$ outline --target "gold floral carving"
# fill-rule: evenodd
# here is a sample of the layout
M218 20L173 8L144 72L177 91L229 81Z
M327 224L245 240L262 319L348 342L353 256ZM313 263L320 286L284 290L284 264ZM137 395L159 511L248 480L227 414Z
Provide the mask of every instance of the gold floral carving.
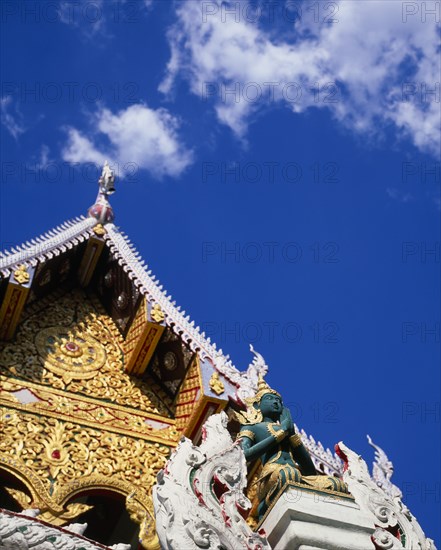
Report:
M109 489L126 496L129 513L140 525L147 547L154 542L153 516L150 492L159 470L164 466L170 451L169 447L155 443L84 427L72 422L61 422L57 419L44 417L4 408L1 424L2 434L0 441L0 467L8 471L24 483L29 493L9 489L10 494L25 508L33 507L41 510L40 518L56 525L63 525L88 509L87 505L75 502L75 498L92 489Z
M75 420L83 425L104 429L114 432L155 441L166 444L176 444L180 436L174 420L125 408L117 405L110 404L52 389L28 382L8 380L5 376L0 374L0 405L4 403L17 409L38 414L42 414L62 420ZM36 398L34 402L22 404L14 394L19 391L26 389Z
M82 495L93 489L106 489L125 496L128 511L139 524L143 547L150 550L158 548L151 497L151 489L172 448L177 444L182 427L173 419L165 402L150 385L125 373L125 341L113 321L104 311L96 298L81 289L62 293L59 289L55 294L29 304L25 310L13 344L0 343L0 466L23 483L27 490L7 489L23 508L40 508L42 519L59 526L70 522L89 509L88 505L75 501Z
M202 383L199 361L197 354L195 356L182 385L181 389L176 401L175 417L176 417L177 428L184 431L188 426L192 413L194 412L201 397Z
M156 533L155 519L153 503L151 497L147 502L146 508L136 497L136 492L127 497L126 502L126 508L130 515L131 520L140 525L139 537L142 542L143 546L146 550L161 550L160 548L159 539Z
M154 304L154 305L151 310L150 314L151 320L152 318L155 322L160 323L164 321L165 317L164 313L161 308L159 304Z
M245 411L234 411L234 417L240 424L244 425L251 424L255 424L263 421L263 416L260 410L250 407Z
M55 301L47 302L42 310L34 308L31 314L21 322L14 343L0 343L0 374L36 383L72 394L95 398L119 405L162 416L170 416L169 409L155 395L148 385L139 379L133 378L124 372L123 338L110 317L101 310L95 300L89 298L83 291L78 290L60 297ZM75 338L81 338L93 343L93 355L82 354L76 366L76 373L69 367L76 358L65 354L59 355L44 348L41 341L36 342L35 335L47 335L52 333L62 346L63 334L67 334L78 344ZM90 357L92 369L100 364L99 370L95 369L92 378L73 378L72 375L84 375ZM58 356L66 361L66 371L61 368L62 363L55 362ZM103 356L101 350L105 351L105 360L102 364Z
M210 387L213 391L215 393L220 396L225 390L224 383L220 380L218 372L214 372L210 379L209 383Z
M15 270L14 275L14 279L20 284L24 284L29 282L30 278L30 276L25 265L21 265Z

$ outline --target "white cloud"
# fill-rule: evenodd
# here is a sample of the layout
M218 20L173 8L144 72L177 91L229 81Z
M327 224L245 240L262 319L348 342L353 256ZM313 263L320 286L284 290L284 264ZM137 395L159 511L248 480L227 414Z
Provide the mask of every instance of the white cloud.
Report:
M99 165L103 164L107 158L107 156L96 149L93 143L86 137L81 134L81 132L74 128L68 128L68 142L62 153L63 160L73 163L94 163Z
M168 34L172 54L160 90L169 94L178 76L187 79L192 92L213 103L219 120L230 127L238 136L244 137L253 114L270 103L284 104L294 112L300 113L311 107L328 108L339 122L357 132L374 135L391 123L400 136L408 136L419 149L436 154L439 150L439 41L435 17L427 13L425 22L421 13L405 14L403 3L383 0L354 0L329 3L338 7L333 24L319 24L331 13L321 11L317 15L303 4L302 16L286 30L288 20L275 16L271 20L262 13L254 18L250 16L251 3L243 2L234 16L226 8L237 9L238 2L184 0L176 9L177 21ZM423 86L432 89L438 82L438 99L424 94ZM427 1L424 8L427 12L435 2ZM403 99L403 85L408 90L407 101ZM322 11L327 4L315 3ZM237 96L230 92L236 87ZM422 5L414 3L419 11Z
M51 162L50 157L50 151L49 147L45 144L42 144L40 151L39 162L40 166L46 166Z
M136 104L114 114L109 110L101 107L96 114L93 126L96 130L95 135L91 132L91 138L87 137L81 132L74 128L68 128L68 141L62 152L63 159L68 162L102 164L106 160L117 162L123 172L125 167L136 167L147 170L154 176L158 178L165 176L177 177L193 162L193 153L180 143L178 134L179 120L164 109L153 110L144 105ZM98 146L97 141L103 144Z
M15 105L11 96L6 96L0 99L1 115L1 121L2 123L13 137L17 140L21 134L23 134L26 130L23 120L23 116L17 106Z
M410 193L406 192L404 192L394 187L387 187L386 190L387 195L392 199L396 200L400 202L406 203L413 200L414 198Z
M51 158L50 149L48 145L42 144L40 148L39 152L34 158L36 168L43 170L47 169L51 165L55 165L55 161Z
M106 18L104 0L79 0L73 2L70 0L60 0L58 7L58 14L61 22L73 27L80 29L85 36L92 38L96 33L104 31Z
M61 22L80 31L83 38L95 41L94 47L106 47L108 43L108 39L114 39L115 36L111 29L113 23L133 23L139 18L150 12L153 5L153 0L59 0L58 7L58 17Z

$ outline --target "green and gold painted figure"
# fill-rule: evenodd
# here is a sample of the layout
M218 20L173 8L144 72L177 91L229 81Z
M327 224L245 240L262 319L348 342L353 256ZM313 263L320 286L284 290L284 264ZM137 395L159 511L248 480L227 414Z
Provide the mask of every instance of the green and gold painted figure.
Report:
M300 435L296 433L289 409L283 406L282 398L279 393L269 387L263 379L259 376L258 391L254 397L247 399L247 411L236 415L242 426L238 436L246 458L250 462L260 458L263 469L257 482L258 516L260 520L277 495L291 482L305 484L316 488L347 493L347 485L340 478L324 475L317 475L313 462L306 448L302 443Z

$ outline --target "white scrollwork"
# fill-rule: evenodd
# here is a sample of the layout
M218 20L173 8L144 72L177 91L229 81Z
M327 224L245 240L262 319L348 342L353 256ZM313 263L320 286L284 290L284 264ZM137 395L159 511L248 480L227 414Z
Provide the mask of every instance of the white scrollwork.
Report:
M168 550L197 550L201 548L209 550L219 549L230 550L270 550L268 543L261 534L252 532L244 518L252 506L244 493L247 482L246 461L241 447L233 442L227 428L227 416L224 412L211 416L204 425L203 434L203 441L199 447L195 447L190 440L183 438L164 469L158 477L158 482L153 491L157 532L162 548Z
M396 499L402 499L402 493L400 489L390 481L394 471L393 464L381 447L377 446L368 435L367 437L369 444L375 449L375 460L373 464L372 477L379 487L383 489L391 498Z
M249 382L253 387L257 388L259 374L264 378L268 371L268 366L265 360L261 354L255 351L252 344L250 344L250 351L254 354L253 361L249 365L246 374L242 374L243 377L246 377Z
M382 528L376 529L371 538L372 541L376 549L381 550L398 549L403 547L398 539L390 533Z
M360 508L372 515L372 524L378 526L371 538L375 548L384 549L405 548L410 550L425 549L436 550L433 541L427 538L416 520L402 502L396 491L386 492L385 487L394 486L389 482L393 471L392 465L383 451L376 447L377 453L376 460L382 460L381 474L376 469L376 477L371 477L365 461L341 442L337 446L338 454L345 462L345 470L343 477ZM377 483L380 475L384 477L390 484Z

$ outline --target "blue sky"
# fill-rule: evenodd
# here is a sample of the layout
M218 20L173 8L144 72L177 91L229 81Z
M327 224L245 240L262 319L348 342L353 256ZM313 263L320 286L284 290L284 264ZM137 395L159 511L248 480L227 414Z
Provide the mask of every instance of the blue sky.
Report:
M440 372L439 277L440 167L439 14L432 12L436 2L365 1L321 2L217 2L141 0L134 1L2 1L1 112L1 248L13 246L83 213L95 200L99 167L106 158L116 168L118 191L112 198L116 219L172 296L243 370L251 360L250 341L270 364L269 382L284 394L298 425L331 448L340 439L371 463L373 454L366 440L367 432L395 464L394 480L428 536L440 543Z

